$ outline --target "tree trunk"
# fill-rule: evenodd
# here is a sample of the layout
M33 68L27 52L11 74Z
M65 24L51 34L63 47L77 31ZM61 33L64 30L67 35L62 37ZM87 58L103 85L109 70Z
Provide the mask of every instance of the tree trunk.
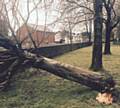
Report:
M110 41L112 29L111 24L111 10L109 9L107 13L108 14L107 17L106 28L106 32L105 43L104 54L106 55L110 55L111 54L110 45Z
M42 69L48 71L48 72L60 77L64 79L66 79L79 83L88 87L94 90L101 92L111 91L114 88L115 84L111 76L111 75L104 73L98 73L90 71L73 66L68 64L64 64L54 60L43 57L37 57L36 55L29 53L25 54L21 54L21 57L18 57L14 55L14 58L11 58L11 60L8 59L8 56L12 55L9 53L5 55L4 54L4 58L1 58L0 61L2 61L2 64L0 64L1 68L0 73L0 89L2 90L7 87L10 81L11 77L15 74L20 71L20 72L24 70L25 69L32 67L39 69ZM7 66L6 68L4 67Z
M106 38L105 43L104 54L106 55L110 55L111 53L110 44L111 32L112 32L111 27L107 26L106 29L107 27L106 32Z
M76 67L68 64L64 64L44 57L42 61L40 61L40 63L38 58L38 62L36 62L33 66L33 67L42 69L48 71L48 72L60 77L76 82L91 88L94 90L102 92L109 91L113 88L114 88L115 84L111 76L111 75L104 73L98 73L94 72L79 68L80 67Z
M101 70L103 68L102 61L102 1L100 0L95 0L94 7L95 12L94 21L94 42L92 56L92 63L90 68L96 71Z
M91 42L92 38L92 20L90 20L89 23L89 42Z
M73 41L72 30L70 22L69 23L69 32L70 44L70 49L72 52L73 48Z

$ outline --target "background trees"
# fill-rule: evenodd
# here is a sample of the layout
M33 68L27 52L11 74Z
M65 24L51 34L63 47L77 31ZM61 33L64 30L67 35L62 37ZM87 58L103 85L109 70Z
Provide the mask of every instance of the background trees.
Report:
M64 28L69 31L71 31L68 29L72 28L73 33L74 32L78 32L78 33L84 28L85 28L83 32L88 32L90 33L87 33L90 41L91 41L92 24L93 18L93 13L94 11L92 9L93 3L89 1L83 0L84 1L70 0L62 0L60 6L59 10L60 16L59 20L57 21L59 24L60 22L63 27ZM68 25L71 25L71 28L70 26Z
M108 54L107 55L111 54L110 48L110 44L111 40L110 41L111 38L112 30L118 25L119 21L119 17L116 13L114 6L115 4L115 0L103 0L104 5L106 12L106 18L103 19L105 23L105 43L104 54Z

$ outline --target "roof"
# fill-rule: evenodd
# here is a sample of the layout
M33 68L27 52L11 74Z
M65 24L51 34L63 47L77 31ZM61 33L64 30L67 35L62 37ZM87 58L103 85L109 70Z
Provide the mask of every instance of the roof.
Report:
M28 27L30 27L39 31L41 31L52 32L52 30L51 30L47 27L46 27L43 25L38 25L32 24L28 24Z

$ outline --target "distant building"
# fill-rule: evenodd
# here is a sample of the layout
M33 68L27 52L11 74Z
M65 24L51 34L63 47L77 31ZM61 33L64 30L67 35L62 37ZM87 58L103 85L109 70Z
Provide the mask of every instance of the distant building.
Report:
M70 34L69 32L64 30L65 31L58 31L55 36L55 42L58 43L70 43L70 39L71 37L72 38L72 42L75 43L85 42L88 41L89 37L88 39L88 34L85 33L87 32L79 33L72 33L72 35L70 38Z
M72 34L73 38L73 43L78 43L82 42L82 38L80 33L74 33Z
M38 47L41 46L43 46L54 43L55 41L55 33L51 31L48 27L44 27L43 25L37 25L37 26L32 24L28 24L27 27L25 24L21 26L17 31L17 38L21 41L23 41L22 46L25 48L29 48L33 47L33 45L29 37L29 35L32 36L33 39Z
M63 31L58 31L57 33L56 31L55 39L55 43L65 43L65 39L66 33Z
M82 41L83 42L88 42L89 40L90 32L83 32L81 33Z

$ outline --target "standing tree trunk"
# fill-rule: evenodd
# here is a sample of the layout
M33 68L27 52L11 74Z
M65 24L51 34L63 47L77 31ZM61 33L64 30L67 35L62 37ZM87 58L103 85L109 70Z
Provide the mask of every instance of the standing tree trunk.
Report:
M92 20L90 20L89 23L89 42L93 41L92 40Z
M94 3L94 8L95 12L94 19L94 42L92 56L92 60L91 69L97 71L102 69L103 68L102 63L102 25L103 27L102 22L103 22L102 19L102 0L95 0Z
M70 22L69 23L69 34L70 44L70 48L71 52L73 49L73 39L72 34L72 30Z
M115 12L114 9L115 0L103 0L104 5L106 10L107 15L106 24L106 36L105 45L104 54L109 55L111 54L110 43L110 42L112 31L118 24L120 21L119 17L118 16L117 17ZM114 24L113 22L114 20Z
M111 27L107 27L106 32L106 38L105 43L104 54L106 55L110 55L111 53L110 45L111 47L110 43L111 33L112 32Z
M109 55L111 54L110 45L110 41L112 29L111 22L111 7L108 11L107 9L107 15L106 28L106 32L105 41L105 45L104 54Z

